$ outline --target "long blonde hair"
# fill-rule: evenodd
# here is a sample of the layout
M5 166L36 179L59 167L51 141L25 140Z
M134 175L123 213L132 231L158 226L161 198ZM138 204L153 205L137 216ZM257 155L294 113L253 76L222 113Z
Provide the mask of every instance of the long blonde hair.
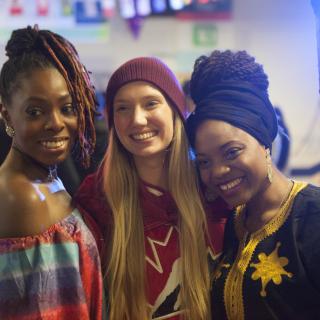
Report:
M110 320L146 320L151 318L151 311L146 296L145 255L144 231L142 215L138 194L138 175L131 155L124 148L119 141L112 126L109 135L109 145L103 163L103 186L105 195L113 215L113 226L112 241L106 250L108 262L106 273ZM187 311L183 319L190 320L206 320L210 318L209 294L210 284L207 257L207 250L205 237L206 225L206 218L199 194L195 169L190 161L188 153L188 144L184 127L181 118L175 113L174 134L168 157L168 188L177 206L179 213L179 244L181 260L181 308Z

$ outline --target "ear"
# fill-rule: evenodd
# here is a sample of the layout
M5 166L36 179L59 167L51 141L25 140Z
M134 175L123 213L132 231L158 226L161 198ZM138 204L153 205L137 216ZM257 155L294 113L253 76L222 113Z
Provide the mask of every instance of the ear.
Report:
M0 112L1 116L5 122L6 123L10 125L11 124L10 117L10 116L6 108L2 102L0 100Z
M4 119L4 115L3 115L5 107L4 107L2 102L1 101L0 99L0 118Z

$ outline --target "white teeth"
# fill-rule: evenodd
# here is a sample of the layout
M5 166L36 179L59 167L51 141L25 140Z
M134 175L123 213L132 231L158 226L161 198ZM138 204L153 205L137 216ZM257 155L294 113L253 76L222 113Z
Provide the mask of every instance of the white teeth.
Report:
M132 135L132 137L133 139L141 141L144 140L148 139L156 135L156 132L145 132L147 133L136 134Z
M62 140L58 141L43 141L41 142L42 146L44 146L46 148L50 149L54 149L59 148L63 146L65 142L65 140Z
M219 186L222 191L226 191L231 189L235 187L240 184L240 182L243 180L240 178L238 178L226 184L222 185Z

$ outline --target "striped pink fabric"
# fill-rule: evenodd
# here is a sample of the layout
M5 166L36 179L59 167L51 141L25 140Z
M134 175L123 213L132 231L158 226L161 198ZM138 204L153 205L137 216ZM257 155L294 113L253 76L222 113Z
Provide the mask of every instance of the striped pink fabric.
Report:
M103 289L99 256L94 238L76 210L72 214L39 235L20 238L0 239L0 319L13 320L34 320L38 319L47 320L63 319L70 320L102 320Z

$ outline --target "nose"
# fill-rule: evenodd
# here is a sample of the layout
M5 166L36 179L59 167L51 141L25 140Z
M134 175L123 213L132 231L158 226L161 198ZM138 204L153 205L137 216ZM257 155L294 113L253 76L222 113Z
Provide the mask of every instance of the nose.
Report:
M218 180L222 178L226 175L229 174L230 170L231 170L229 166L223 163L212 164L210 175L212 180Z
M146 125L148 121L147 120L147 114L145 110L141 107L140 106L136 106L133 113L132 118L132 122L133 124L138 126L142 126Z
M47 120L45 125L45 129L47 130L51 130L56 132L60 132L64 127L64 123L61 115L57 112L52 112L48 115Z

